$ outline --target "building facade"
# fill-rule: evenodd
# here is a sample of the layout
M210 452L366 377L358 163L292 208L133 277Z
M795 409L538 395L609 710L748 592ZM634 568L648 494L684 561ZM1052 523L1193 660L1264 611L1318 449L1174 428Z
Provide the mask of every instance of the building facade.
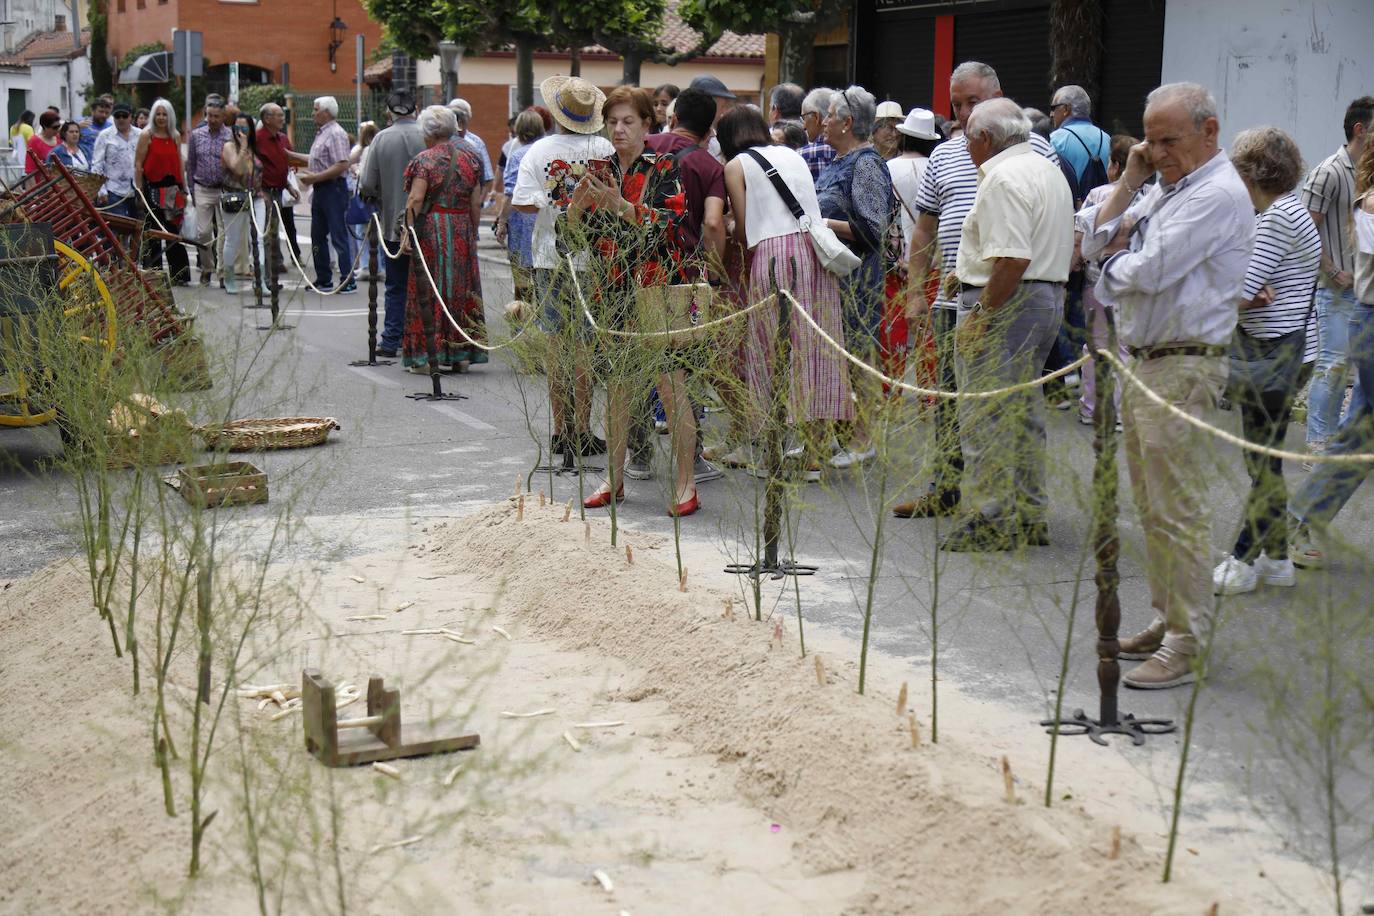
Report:
M356 77L355 36L363 34L368 51L378 47L382 28L369 17L358 0L108 0L108 52L116 61L135 46L159 42L170 50L172 30L181 29L202 32L208 79L214 89L227 86L229 62L239 63L240 83L287 83L303 90L343 94L353 92ZM338 18L347 27L337 34L329 27ZM331 43L341 40L341 45L334 49L331 61Z

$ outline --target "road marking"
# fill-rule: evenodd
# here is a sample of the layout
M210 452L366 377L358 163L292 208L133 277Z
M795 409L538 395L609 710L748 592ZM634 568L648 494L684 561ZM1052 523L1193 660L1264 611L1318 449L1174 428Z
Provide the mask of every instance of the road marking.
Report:
M388 378L384 378L375 373L369 371L369 367L346 367L352 372L356 373L371 383L385 387L396 389L404 387L401 381Z
M449 416L468 427L481 432L499 432L497 428L457 408L447 404L431 404L430 406L437 411Z
M292 317L353 317L366 316L368 313L368 309L358 309L320 310L302 310Z

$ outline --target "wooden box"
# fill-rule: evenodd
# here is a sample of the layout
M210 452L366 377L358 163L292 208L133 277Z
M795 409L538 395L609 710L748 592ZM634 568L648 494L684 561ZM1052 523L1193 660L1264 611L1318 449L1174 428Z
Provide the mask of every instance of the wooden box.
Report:
M233 461L225 463L182 467L178 469L179 490L183 498L194 505L205 507L213 507L256 504L268 501L268 483L266 474L246 461Z

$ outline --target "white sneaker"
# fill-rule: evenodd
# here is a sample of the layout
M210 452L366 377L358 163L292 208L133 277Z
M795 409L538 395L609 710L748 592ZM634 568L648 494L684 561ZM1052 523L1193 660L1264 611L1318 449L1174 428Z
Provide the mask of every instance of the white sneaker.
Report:
M1266 554L1262 553L1255 563L1255 571L1264 584L1277 587L1294 587L1297 583L1297 579L1294 564L1288 557L1276 558L1269 558Z
M1066 374L1062 379L1063 383L1066 388L1078 388L1081 384L1081 378L1078 372Z
M836 469L844 470L860 466L876 457L876 448L872 447L862 452L850 450L844 450L836 453L829 461L830 465Z
M1255 567L1240 560L1229 554L1213 571L1214 594L1223 596L1247 593L1256 589L1259 583L1259 575Z
M803 445L796 445L784 451L783 456L784 460L788 460L795 461L801 458L805 450Z

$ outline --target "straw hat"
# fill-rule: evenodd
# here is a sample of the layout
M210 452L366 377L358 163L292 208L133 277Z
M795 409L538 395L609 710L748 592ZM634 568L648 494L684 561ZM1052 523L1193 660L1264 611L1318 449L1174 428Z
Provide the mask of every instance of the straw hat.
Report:
M878 104L875 114L875 119L893 118L898 119L903 118L905 114L902 110L900 104L894 101L888 100Z
M913 108L906 116L904 122L896 126L897 131L909 137L927 140L940 140L941 136L936 129L934 113L929 110L921 108Z
M562 127L571 132L581 134L593 134L601 130L604 122L601 109L605 101L605 94L593 84L579 77L553 76L540 83L541 94L553 117Z

